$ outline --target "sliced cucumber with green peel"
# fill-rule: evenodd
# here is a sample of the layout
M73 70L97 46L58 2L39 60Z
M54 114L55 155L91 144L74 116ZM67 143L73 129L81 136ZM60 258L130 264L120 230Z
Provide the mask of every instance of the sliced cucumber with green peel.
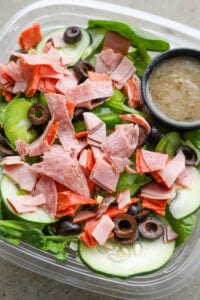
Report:
M92 41L90 45L86 48L81 57L82 60L84 60L90 56L97 51L94 50L97 50L101 45L102 44L106 34L106 30L102 28L91 28L93 29L88 29L88 31L91 37Z
M4 122L4 131L6 136L9 141L12 148L15 149L15 141L19 139L21 139L28 143L30 143L36 139L37 137L37 132L34 130L29 130L31 126L31 124L28 118L28 111L29 109L32 105L32 103L23 98L19 98L12 101L8 104L5 111Z
M56 222L59 219L52 219L49 215L42 207L38 207L35 212L29 213L25 213L17 214L13 209L9 203L7 199L11 196L20 194L20 191L16 184L10 179L6 176L3 176L1 182L0 186L3 215L10 219L17 219L24 220L32 222L44 224L48 224Z
M94 271L110 276L114 277L127 278L136 275L148 273L155 271L159 269L165 265L173 255L175 248L175 243L174 241L167 243L163 243L163 237L152 241L140 239L130 245L121 245L113 240L109 241L103 246L98 245L93 247L89 248L82 242L79 243L79 254L82 261L85 264Z
M66 42L66 46L58 48L57 48L64 57L69 58L70 64L69 62L69 66L73 66L77 61L79 61L85 50L87 49L91 42L91 38L90 35L86 29L81 28L82 36L80 41L76 43L72 44L67 44ZM51 32L44 37L39 43L36 48L37 53L41 54L44 53L43 49L48 40L51 39L53 33L54 34L64 34L66 28L62 28Z
M169 209L172 215L175 219L180 219L185 217L191 214L197 210L200 206L200 172L199 172L196 178L196 180L192 189L181 189L177 191L177 195L175 199L169 203Z

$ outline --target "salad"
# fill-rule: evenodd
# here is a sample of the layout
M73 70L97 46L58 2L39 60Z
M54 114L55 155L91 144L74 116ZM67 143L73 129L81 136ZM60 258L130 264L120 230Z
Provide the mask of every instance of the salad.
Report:
M106 20L89 20L87 28L72 26L55 30L44 36L39 24L34 24L22 32L19 37L20 50L11 50L9 61L0 65L0 105L1 143L0 143L2 174L0 186L1 197L0 220L0 238L15 245L24 242L55 255L56 259L65 260L71 250L92 270L106 275L123 278L155 271L164 266L173 255L176 248L182 244L195 228L196 222L195 211L200 207L200 178L199 169L200 129L183 132L172 131L157 122L144 104L141 94L141 80L144 70L151 60L151 51L158 52L169 50L170 46L168 42L137 27L133 27L121 22Z

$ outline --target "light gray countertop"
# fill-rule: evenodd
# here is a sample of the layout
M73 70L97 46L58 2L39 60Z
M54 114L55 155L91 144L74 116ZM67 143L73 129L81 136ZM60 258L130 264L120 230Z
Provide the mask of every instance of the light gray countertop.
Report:
M85 291L69 286L63 284L36 274L15 265L0 258L0 300L42 300L46 299L51 300L57 299L60 300L65 299L72 300L76 299L91 300L117 300L117 298L112 298L108 296L99 295L94 292ZM166 17L191 26L197 29L200 29L200 7L199 0L175 0L171 1L167 0L111 0L106 2L126 5L141 10L149 12ZM192 283L174 295L166 298L163 300L196 300L200 299L200 273L192 278ZM34 2L33 0L10 0L6 1L0 0L1 10L0 29L8 19L17 11L27 5Z

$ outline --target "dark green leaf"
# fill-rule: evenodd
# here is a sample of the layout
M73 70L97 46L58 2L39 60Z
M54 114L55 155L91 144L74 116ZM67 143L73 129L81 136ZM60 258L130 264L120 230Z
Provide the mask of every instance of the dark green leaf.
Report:
M142 186L151 181L151 179L149 176L142 174L144 175L136 174L131 174L124 172L125 173L121 173L119 178L116 190L117 191L123 190L129 188L132 197Z
M142 77L143 74L145 69L149 63L150 63L151 59L147 52L146 51L145 56L143 52L142 54L141 51L136 50L128 54L128 58L132 61L133 61L134 65L136 68L136 72L139 77Z
M130 40L131 40L133 46L140 48L142 47L147 50L160 51L164 51L169 49L169 43L153 34L144 30L137 26L130 26L127 24L121 22L109 20L89 20L88 24L89 28L100 27L104 28L104 29L113 31L120 34L121 35Z
M156 147L155 151L163 153L166 153L171 157L175 156L176 150L181 144L183 144L180 133L176 132L169 132L160 140Z
M31 245L41 249L41 248L45 246L46 242L46 240L45 236L42 232L42 231L36 228L34 228L23 232L22 235L22 239L25 243L26 242Z
M118 102L123 103L125 102L126 98L123 93L119 90L115 88L114 90L114 94L109 98L109 100Z
M196 226L197 219L195 214L192 214L188 216L181 219L174 219L168 209L166 213L166 218L169 222L173 229L178 235L178 237L176 240L176 246L183 244L187 237L191 235L194 230Z
M184 136L186 140L190 140L194 146L200 150L200 129L193 129L195 130L186 131L184 134Z

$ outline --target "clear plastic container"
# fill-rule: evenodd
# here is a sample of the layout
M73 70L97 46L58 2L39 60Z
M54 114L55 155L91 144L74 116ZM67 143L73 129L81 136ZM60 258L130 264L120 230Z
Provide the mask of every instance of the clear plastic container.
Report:
M200 265L199 255L200 243L200 225L198 221L196 230L186 244L177 250L174 256L166 266L157 272L147 275L134 277L127 280L123 280L101 276L101 275L94 273L81 264L74 256L70 255L69 259L65 262L56 262L52 255L36 249L28 245L22 244L18 247L13 246L3 241L0 241L0 255L4 258L20 266L46 276L70 285L96 292L125 299L154 299L164 297L173 293L184 287L191 281L192 277L197 271ZM156 16L136 10L121 6L101 2L82 0L46 0L35 2L22 10L9 21L0 32L0 61L5 62L8 58L8 50L18 49L17 39L21 30L36 22L40 23L44 33L64 25L86 25L89 18L105 18L123 21L132 24L136 24L165 38L171 43L172 47L188 47L200 49L200 31L181 24Z

